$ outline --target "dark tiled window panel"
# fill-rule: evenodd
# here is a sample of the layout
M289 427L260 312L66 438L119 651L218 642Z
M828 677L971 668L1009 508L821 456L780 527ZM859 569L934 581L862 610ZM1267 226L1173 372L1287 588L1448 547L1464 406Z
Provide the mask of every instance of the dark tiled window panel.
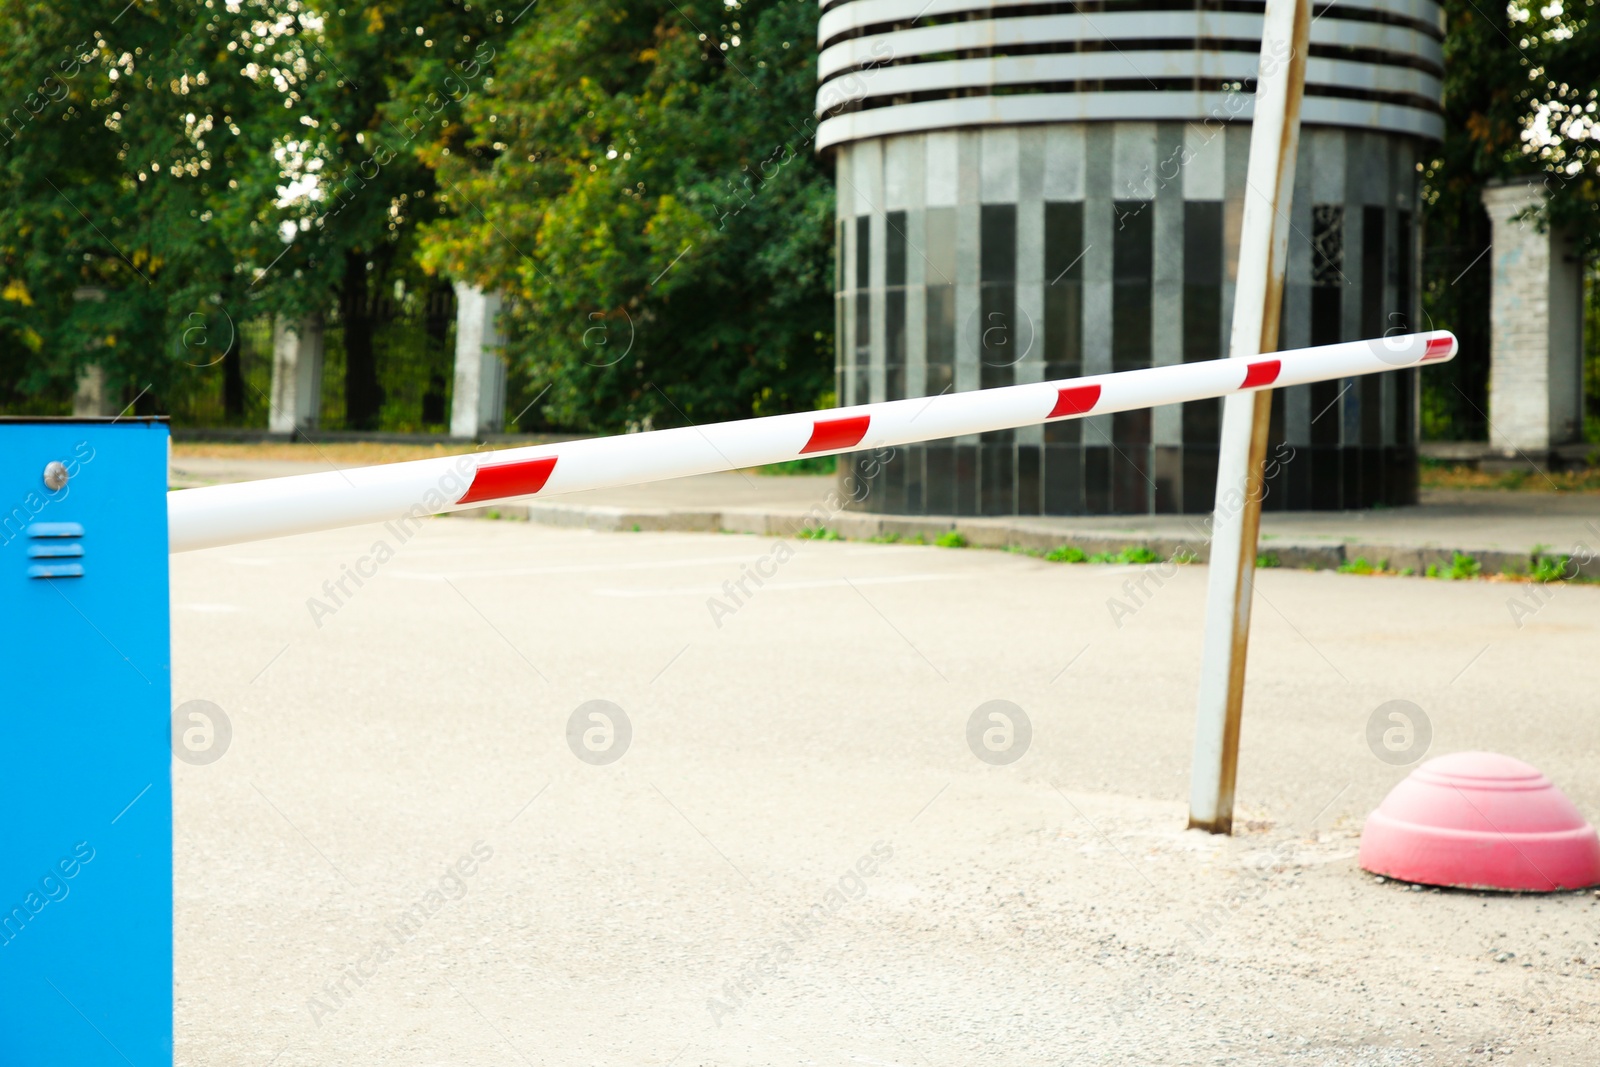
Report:
M1409 332L1417 328L1413 289L1415 265L1411 212L1400 212L1397 216L1396 264L1395 268L1398 310L1403 318L1400 324ZM1416 370L1405 370L1392 374L1394 397L1394 439L1409 459L1414 460L1415 452L1413 447ZM1393 465L1397 477L1390 480L1396 487L1389 502L1397 506L1415 503L1415 476L1405 477L1405 471L1414 471L1415 464L1406 467L1404 459Z
M1311 509L1312 489L1310 451L1304 446L1296 446L1292 453L1276 457L1284 469L1284 484L1283 488L1284 510L1295 511Z
M886 380L885 399L891 401L905 398L905 367L907 359L906 314L906 292L902 287L888 290L885 296L885 330L886 334L885 373Z
M856 271L856 290L861 291L867 290L871 284L870 272L871 252L871 217L864 215L856 218L856 238L855 249Z
M1311 345L1332 344L1342 340L1344 212L1342 205L1313 205L1311 283ZM1342 507L1344 482L1339 452L1342 436L1343 413L1341 407L1348 383L1330 380L1310 385L1310 508L1335 509Z
M1204 513L1212 510L1215 494L1219 451L1217 446L1185 443L1183 450L1183 511L1191 513Z
M956 512L955 488L956 476L955 447L948 443L934 443L926 447L925 497L927 514L950 515Z
M1116 444L1133 444L1138 445L1149 444L1151 440L1152 419L1153 409L1143 408L1129 411L1115 413L1112 417L1112 441Z
M1044 449L1044 501L1046 514L1080 514L1086 510L1084 503L1081 448L1074 444L1045 444Z
M1016 209L1014 205L985 204L981 209L980 246L980 281L986 284L1015 282L1016 277Z
M907 331L906 310L907 298L906 287L906 211L887 213L885 226L886 284L884 309L885 321L885 400L898 400L906 397Z
M1222 311L1224 265L1223 203L1214 201L1192 201L1184 203L1183 295L1183 357L1185 362L1215 359L1224 355Z
M1041 450L1039 445L1017 445L1016 460L1016 510L1018 515L1037 515L1041 513L1042 501L1041 466Z
M1393 503L1398 506L1417 504L1417 453L1414 447L1396 448L1396 457L1393 469L1399 473L1399 485L1396 489ZM1414 376L1414 370L1403 373Z
M1365 446L1382 444L1382 393L1383 381L1379 375L1374 374L1361 377L1356 380L1360 409L1360 441Z
M981 513L988 515L1015 514L1014 469L1014 448L1007 443L984 443L980 447L982 469L980 476L981 498Z
M1314 446L1337 446L1340 442L1340 412L1341 394L1345 387L1342 381L1315 382L1310 386L1311 404L1310 442Z
M1411 212L1397 212L1396 253L1393 270L1397 296L1395 309L1399 316L1392 324L1401 327L1403 332L1414 331L1415 311L1412 306L1414 270L1413 251L1412 216Z
M1014 364L1019 361L1023 351L1018 346L1024 340L1018 336L1015 294L1014 285L1008 284L983 284L981 289L979 349L980 367L980 388L991 388L1015 384Z
M980 389L1015 384L1013 366L1020 358L1023 343L1016 314L1016 210L1014 205L982 205L980 220L980 311L977 325L980 366Z
M1325 446L1313 444L1308 450L1310 463L1311 507L1320 510L1337 510L1341 507L1342 469L1342 450L1336 446Z
M1395 404L1395 440L1410 448L1414 411L1416 411L1416 377L1419 371L1398 371L1394 374Z
M1150 443L1153 411L1147 408L1117 413L1112 416L1113 510L1119 513L1139 514L1151 511L1153 483Z
M836 244L834 262L835 281L834 286L836 292L843 292L847 286L845 268L848 230L844 219L839 219L836 224Z
M1083 448L1083 477L1085 510L1091 514L1105 514L1112 512L1111 485L1111 448L1104 446L1091 446Z
M1153 264L1153 230L1154 204L1147 201L1117 201L1114 205L1116 217L1113 229L1112 285L1112 353L1114 370L1138 369L1151 364L1151 327Z
M907 231L907 213L903 211L887 212L885 237L886 245L886 268L885 285L889 287L904 286L906 283Z
M1183 449L1175 446L1157 446L1154 450L1154 510L1158 513L1174 513L1182 511L1182 467Z
M1384 294L1386 278L1385 265L1385 208L1368 206L1362 210L1362 232L1361 305L1362 336L1366 338L1381 337L1391 323L1384 301Z
M854 249L855 257L855 303L854 342L851 362L853 385L850 402L857 405L872 402L870 377L872 322L872 303L870 293L871 216L858 216L855 221Z
M1381 446L1363 444L1360 449L1361 481L1360 506L1368 506L1372 503L1382 503L1384 499L1385 472L1383 466L1383 450Z
M1358 506L1355 502L1361 500L1362 450L1359 446L1351 447L1341 448L1341 486L1340 507L1353 507Z
M856 294L855 323L855 343L853 363L856 386L852 403L861 404L870 402L871 325L872 321L870 292L863 290Z
M842 294L835 297L835 373L836 403L842 406L848 404L846 372L849 362L848 339L846 331L847 313L846 297Z
M978 445L958 445L954 447L956 480L955 491L955 515L969 516L978 514L978 482L979 476Z
M1045 319L1041 336L1025 338L1029 346L1038 345L1044 364L1044 378L1054 380L1081 376L1083 309L1083 204L1079 202L1049 202L1044 205L1045 230L1043 235ZM1026 445L1018 460L1018 508L1020 513L1074 513L1081 510L1081 460L1077 449L1058 447L1079 442L1083 426L1076 419L1044 426L1043 435L1047 445L1041 454Z
M1151 469L1151 449L1149 445L1128 445L1118 445L1112 452L1112 511L1123 514L1141 514L1150 512L1154 485Z
M1185 446L1196 445L1216 448L1220 441L1222 399L1212 399L1183 404L1182 419L1182 439Z
M1082 286L1084 274L1083 207L1082 202L1048 202L1044 205L1045 215L1044 250L1044 279L1046 287L1046 361L1079 362L1082 358Z
M1380 337L1406 317L1396 313L1385 303L1385 287L1390 275L1386 267L1386 209L1367 205L1362 212L1362 260L1361 293L1362 336L1369 338ZM1376 374L1355 379L1353 394L1359 406L1359 483L1353 496L1347 495L1343 503L1348 507L1364 507L1385 502L1385 478L1380 450L1383 438L1382 378Z
M1313 286L1339 286L1344 284L1344 206L1335 204L1318 204L1313 206L1313 215L1311 279Z

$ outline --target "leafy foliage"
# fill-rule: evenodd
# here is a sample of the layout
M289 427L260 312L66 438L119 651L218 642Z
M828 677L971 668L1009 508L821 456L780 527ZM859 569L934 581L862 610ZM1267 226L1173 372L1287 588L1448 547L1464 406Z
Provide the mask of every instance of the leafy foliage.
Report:
M371 425L381 400L370 356L371 310L396 281L425 282L414 262L413 221L433 190L432 175L392 126L387 112L427 106L425 86L442 82L439 69L472 54L476 32L495 16L468 13L466 4L386 3L325 17L292 0L52 3L0 0L0 19L18 33L0 56L0 100L15 101L0 129L4 155L0 188L10 209L0 217L0 332L8 351L28 353L0 370L12 393L2 404L65 394L80 366L95 362L107 371L112 388L155 408L195 370L234 357L242 320L271 312L339 314L349 375L345 391L353 425ZM231 391L244 388L235 357L229 363Z
M1447 34L1444 43L1444 140L1424 171L1424 328L1451 329L1461 339L1461 355L1425 376L1423 435L1433 438L1486 439L1489 337L1491 227L1480 197L1488 182L1511 179L1542 181L1551 196L1543 221L1565 227L1577 238L1581 254L1592 263L1600 253L1600 133L1595 124L1600 82L1600 35L1592 26L1595 0L1558 0L1552 3L1481 4L1473 0L1444 0Z
M264 408L260 382L239 372L241 327L268 314L328 316L331 365L344 368L340 409L349 426L391 423L376 336L386 301L433 308L450 281L471 281L512 295L514 381L526 383L532 423L604 431L742 417L831 403L834 190L812 148L817 6L808 0L550 0L488 8L473 0L384 0L315 10L303 0L0 0L8 40L0 62L0 408L61 409L82 366L100 364L123 397L163 411L213 363L222 368L229 417ZM1482 436L1487 374L1488 223L1478 199L1486 181L1542 175L1553 192L1549 220L1574 228L1591 263L1598 252L1600 36L1592 27L1595 0L1495 5L1446 0L1446 138L1424 173L1428 317L1463 336L1463 357L1430 374L1426 419L1432 433ZM442 351L448 321L433 317L417 345Z
M1600 112L1600 25L1595 24L1596 0L1557 0L1542 4L1516 0L1507 9L1525 69L1523 87L1517 95L1522 163L1533 162L1551 195L1547 221L1566 228L1577 239L1580 255L1591 264L1600 258Z
M814 88L815 5L805 0L646 2L625 7L579 0L552 0L497 58L495 82L465 104L473 153L425 151L450 194L468 207L424 229L424 260L433 270L514 289L516 334L510 351L538 388L547 417L565 426L612 430L728 419L807 407L825 400L831 370L831 186L810 151L811 128L803 123Z
M248 16L182 2L153 9L124 3L46 4L4 0L0 14L13 37L0 55L0 99L6 102L0 189L8 209L0 215L0 332L10 348L28 353L24 365L5 368L12 400L70 386L78 366L93 360L106 368L114 384L160 391L189 364L213 358L200 345L225 294L241 289L221 212L229 174L249 168L262 151L261 95L234 70L226 45L241 32Z

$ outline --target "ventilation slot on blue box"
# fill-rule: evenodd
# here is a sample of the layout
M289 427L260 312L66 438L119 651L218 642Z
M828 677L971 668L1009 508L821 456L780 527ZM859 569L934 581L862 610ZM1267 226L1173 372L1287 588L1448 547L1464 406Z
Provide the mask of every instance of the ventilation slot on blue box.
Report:
M30 578L55 578L82 577L85 572L81 560L84 554L82 544L77 540L83 536L83 527L78 522L33 523L27 527L26 534L33 542L28 549L28 558L33 561L26 572Z

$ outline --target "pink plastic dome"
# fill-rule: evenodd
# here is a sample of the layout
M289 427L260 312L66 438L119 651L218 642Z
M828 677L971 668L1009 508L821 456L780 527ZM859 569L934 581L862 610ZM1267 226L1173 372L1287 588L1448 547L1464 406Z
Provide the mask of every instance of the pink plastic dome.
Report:
M1531 891L1578 889L1600 884L1600 837L1562 792L1534 767L1506 755L1465 751L1424 762L1394 788L1367 820L1362 836L1358 863L1367 871L1410 882L1462 888Z

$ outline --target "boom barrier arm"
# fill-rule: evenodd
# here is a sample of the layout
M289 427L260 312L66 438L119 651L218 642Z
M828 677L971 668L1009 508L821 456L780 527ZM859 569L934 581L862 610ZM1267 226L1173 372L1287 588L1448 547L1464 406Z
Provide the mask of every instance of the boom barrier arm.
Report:
M1387 371L1451 360L1457 351L1457 340L1448 332L1428 332L1281 352L1250 359L1223 359L833 409L175 491L168 493L169 551L178 552L389 520L408 515L426 516L534 494L542 497L764 465L808 455L826 455L906 444Z

